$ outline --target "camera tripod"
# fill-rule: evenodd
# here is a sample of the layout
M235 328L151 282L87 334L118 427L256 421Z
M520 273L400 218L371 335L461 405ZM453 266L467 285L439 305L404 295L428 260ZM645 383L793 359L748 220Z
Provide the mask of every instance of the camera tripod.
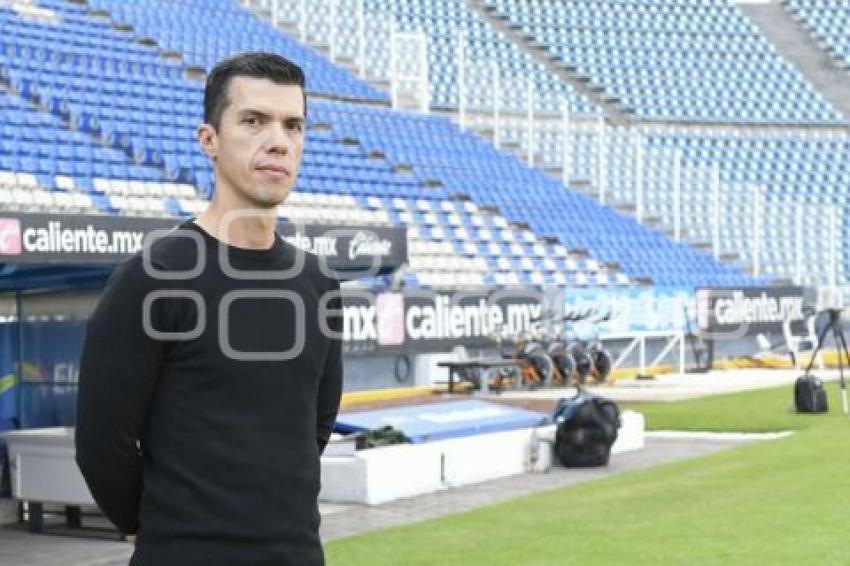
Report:
M818 336L818 342L807 367L804 374L808 376L823 345L827 334L831 330L838 357L839 379L840 385L842 392L842 403L844 415L848 415L848 399L843 367L844 355L850 360L850 353L848 350L847 342L842 329L840 317L841 309L826 309L825 311L829 316L829 320L821 331Z

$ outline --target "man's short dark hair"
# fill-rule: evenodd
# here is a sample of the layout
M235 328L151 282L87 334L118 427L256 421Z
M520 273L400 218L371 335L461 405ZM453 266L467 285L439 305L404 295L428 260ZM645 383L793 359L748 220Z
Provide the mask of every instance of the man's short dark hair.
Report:
M223 113L230 102L228 95L228 90L231 79L238 76L266 79L281 85L293 85L301 87L304 92L304 109L306 118L306 94L304 73L298 65L276 54L264 52L247 52L232 56L222 61L215 66L207 77L204 96L204 122L211 125L218 131Z

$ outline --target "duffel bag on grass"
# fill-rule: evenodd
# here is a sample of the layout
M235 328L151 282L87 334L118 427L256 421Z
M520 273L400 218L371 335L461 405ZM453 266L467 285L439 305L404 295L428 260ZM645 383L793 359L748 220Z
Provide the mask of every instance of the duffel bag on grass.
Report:
M613 401L579 391L575 397L558 401L553 417L556 424L555 451L562 464L568 467L585 467L607 465L611 447L616 440L620 425L619 408Z

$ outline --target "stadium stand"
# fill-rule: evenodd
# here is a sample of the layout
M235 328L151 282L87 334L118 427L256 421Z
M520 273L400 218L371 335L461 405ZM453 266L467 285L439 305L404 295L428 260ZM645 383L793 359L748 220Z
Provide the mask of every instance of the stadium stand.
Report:
M747 264L753 263L754 212L753 186L760 190L762 243L760 253L763 272L791 279L795 271L796 213L798 209L803 213L802 270L804 283L816 285L828 284L831 276L827 267L834 253L838 254L838 281L843 280L846 267L838 243L828 235L833 213L837 215L839 238L847 232L844 222L847 190L847 160L850 144L846 136L831 134L772 134L753 136L698 132L685 136L669 132L650 134L646 140L649 150L659 153L673 149L682 153L684 183L691 195L682 206L690 209L684 220L698 239L709 240L710 230L705 211L709 209L708 198L711 193L705 169L720 167L723 207L721 248L736 253ZM656 181L656 202L667 219L672 216L671 182ZM668 178L673 177L668 165Z
M369 33L383 33L386 39L380 42L366 41L365 48L369 51L363 55L370 61L369 75L385 78L389 73L390 56L387 50L390 22L396 32L419 32L425 34L429 43L430 107L437 109L457 109L459 105L458 94L459 71L458 54L459 39L462 33L465 56L466 90L465 103L469 110L489 111L493 104L492 63L499 65L501 83L513 87L501 89L500 107L505 112L525 112L528 102L525 85L529 79L536 89L533 104L537 113L559 113L565 99L572 113L579 115L596 116L599 112L593 104L551 73L517 46L496 32L462 2L451 0L437 0L426 2L415 0L365 0L363 6L370 26ZM323 15L328 18L327 2L316 2L307 20L306 39L318 43L327 42L328 26L319 23ZM340 51L354 57L357 51L357 26L340 22L335 27ZM300 15L299 1L278 1L279 21L291 29L298 28ZM272 5L268 1L255 0L251 3L268 10Z
M341 143L332 131L320 127L310 128L299 190L281 212L293 220L344 223L386 222L390 211L416 210L416 188L423 180L395 174L385 162L369 158L354 146ZM95 167L91 170L92 182L86 169L78 184L90 189L91 196L109 213L145 213L149 211L133 207L145 192L174 192L164 212L184 216L197 213L204 205L187 185L153 181L124 180L132 175L122 170L112 171ZM168 92L180 91L194 95L194 105L165 99L154 108L145 106L147 96L137 96L137 102L140 109L166 112L163 121L171 120L181 126L171 131L175 154L165 154L163 159L181 163L190 155L191 169L179 169L175 176L196 180L202 190L208 190L211 179L206 162L198 153L192 138L194 125L199 121L200 91L197 85L172 75ZM412 241L412 261L414 270L419 269L426 284L460 286L483 285L482 271L490 267L478 260L466 263L454 250L448 240ZM70 110L66 116L70 121L84 123L89 108L97 120L88 120L100 129L79 134L91 144L92 134L99 135L111 126L111 109L100 100L90 103L85 97L74 115L75 100L69 105L45 95L40 84L15 74L20 58L9 60L13 85L40 101L42 96L54 111ZM161 141L143 129L143 116L126 128L131 133L125 137L102 136L136 156L152 145L150 167L142 168L129 162L127 154L115 149L108 149L123 167L139 168L133 172L144 179L161 176L155 167ZM565 252L550 263L552 280L566 283L567 279L555 272L572 270L579 282L608 283L607 271L590 261L570 258ZM53 7L63 14L63 23L50 25L81 26L93 31L90 42L94 45L115 34L105 26L91 21L81 8L54 2ZM419 220L430 236L440 236L440 225L430 216L409 217L396 215L395 221L417 226ZM54 41L41 44L37 49L55 49L44 56L62 56L61 35L54 35ZM465 221L485 224L484 220L469 215L476 210L471 203L459 211ZM145 71L159 65L152 53L141 50L142 64L150 65ZM397 199L394 208L385 208L382 201L368 199L367 195ZM140 72L138 93L150 93L150 83ZM321 120L321 102L316 102L312 109L311 123ZM508 223L497 215L488 215L487 220L506 229ZM352 210L354 194L361 195L366 208ZM21 28L39 30L42 24L26 20L19 23ZM522 281L544 283L540 273L531 273ZM104 75L99 84L107 90L116 79ZM618 273L609 279L612 284L625 283L629 279ZM499 274L496 279L510 284L517 275ZM63 138L62 132L53 132L51 139ZM349 195L337 194L343 185ZM473 242L459 242L469 250ZM133 90L124 93L132 102ZM169 165L165 163L165 177L169 177ZM431 189L431 199L441 195ZM412 275L407 284L417 284ZM445 222L457 221L444 215ZM124 37L114 43L128 43ZM7 13L8 21L17 17ZM118 123L116 130L127 125ZM63 88L57 94L66 95Z
M513 157L500 152L474 134L460 131L448 118L429 116L410 117L403 113L357 106L327 104L335 109L333 123L340 133L357 137L366 149L379 148L394 162L413 164L421 175L438 177L449 194L468 194L474 202L495 204L510 222L527 224L537 234L558 236L567 249L583 249L602 262L616 262L629 277L649 277L657 284L682 285L706 284L717 285L754 285L760 280L747 277L739 269L719 264L706 254L695 251L685 245L672 242L658 231L647 228L578 192L567 190L558 182L538 170L520 163Z
M517 87L530 79L535 87L535 109L541 113L559 113L566 96L571 112L581 115L594 115L599 113L588 100L574 92L568 85L559 80L512 43L501 37L461 2L442 0L431 2L420 2L413 0L366 0L366 11L373 14L393 13L398 31L423 31L430 40L429 65L433 84L432 107L454 109L458 107L458 33L464 33L466 57L471 64L474 60L484 65L483 76L480 69L477 78L485 89L475 89L473 84L466 85L470 95L469 106L474 109L489 110L491 105L488 61L495 61L499 66L504 84L515 86L503 90L501 104L503 111L523 112L528 103L524 89ZM475 75L467 77L468 83L475 83ZM474 71L473 65L468 64L467 75Z
M112 168L95 166L92 170L81 169L81 177L109 177L146 181L161 180L163 168L169 180L190 180L182 165L200 156L179 152L180 142L196 123L188 109L198 108L200 90L181 81L182 69L178 66L161 62L152 48L132 43L105 23L89 17L81 7L63 2L44 3L57 17L52 21L22 17L8 9L2 9L4 32L0 40L4 78L21 97L47 110L69 128L94 140L104 141L111 148L124 153L125 159Z
M783 0L782 4L802 25L806 27L811 35L820 42L823 47L834 56L845 69L850 69L850 4L839 0Z
M790 279L796 274L796 215L799 208L803 213L802 273L806 284L827 284L824 266L828 265L836 243L829 239L827 228L833 213L838 214L838 231L846 233L844 221L850 145L846 136L830 132L805 134L775 133L761 135L700 130L679 131L658 127L644 129L638 138L630 130L612 133L607 144L609 199L614 204L632 205L636 204L637 182L642 184L644 218L655 216L664 227L675 224L675 159L681 159L681 227L683 239L708 245L714 238L712 170L717 169L720 182L720 250L723 255L735 255L745 264L753 264L754 210L753 187L758 187L762 204L761 229L765 243L761 247L759 260L763 274ZM596 142L594 132L578 132L571 137L574 157L571 178L598 180ZM643 166L640 178L635 174L638 142L642 145ZM847 268L839 250L838 274L841 281ZM556 155L562 150L559 146L551 152Z
M299 62L309 79L307 91L312 94L322 94L357 100L388 101L387 95L371 87L365 82L335 66L322 57L259 20L232 0L142 0L129 3L122 0L90 0L88 5L108 12L114 20L131 26L139 38L154 38L164 51L179 54L186 67L207 70L226 56L239 51L271 51Z
M76 173L76 165L91 167L94 162L107 167L111 163L126 163L124 154L94 145L86 134L64 130L56 118L46 113L36 111L19 98L0 91L0 204L4 209L26 212L61 211L67 213L92 213L98 211L98 200L85 193L77 191L73 177Z
M804 209L803 271L809 284L825 284L829 281L823 268L836 245L822 229L819 235L814 228L828 221L835 210L839 216L839 229L842 234L847 231L843 221L847 191L849 139L841 131L783 132L754 132L650 126L606 129L604 144L604 179L600 177L598 128L574 125L570 128L568 149L563 148L563 131L559 129L538 132L538 167L560 171L565 165L568 170L566 178L587 185L592 196L598 196L600 183L605 185L606 203L637 212L638 195L637 184L641 183L643 220L653 219L654 225L672 228L675 224L675 160L680 158L681 184L681 239L709 249L714 237L714 190L711 179L714 168L719 176L721 205L719 252L725 257L735 257L747 266L753 263L753 186L759 187L764 204L763 226L766 231L760 259L762 273L790 279L796 274L796 209ZM513 135L526 152L525 135L518 129ZM839 280L848 269L839 250ZM642 161L639 173L637 159Z
M566 67L588 78L592 84L619 98L625 106L633 108L639 118L662 121L791 124L835 124L844 122L841 115L810 86L796 69L779 57L753 24L742 15L737 7L724 1L680 0L673 4L658 0L631 0L560 3L543 0L487 0L483 5L523 31L535 45L543 46Z
M408 225L411 238L411 269L406 284L443 287L522 285L622 285L640 277L662 285L752 285L760 281L635 222L501 153L472 133L462 132L446 118L400 112L373 106L315 100L311 102L307 149L296 198L281 212L298 220L340 223L350 220ZM13 90L30 103L50 110L59 127L89 136L89 144L107 148L116 159L124 154L117 166L104 168L93 160L91 173L75 174L72 181L105 212L129 214L144 211L136 198L159 199L161 205L144 204L165 215L190 216L204 205L190 184L207 194L213 183L208 163L196 148L193 129L200 119L201 84L183 78L183 62L201 66L231 51L272 45L247 40L244 44L190 41L222 17L243 9L232 2L219 2L209 11L198 10L198 2L166 3L148 0L131 8L110 0L91 0L96 12L68 2L46 0L40 3L60 16L48 24L2 9L4 30L2 69ZM158 26L169 9L194 18L167 29ZM350 99L366 91L347 92L348 81L328 82L338 98ZM192 44L192 53L162 58L161 53ZM270 30L246 11L245 25ZM332 75L345 72L322 60Z
M772 136L765 147L765 136L748 131L743 123L739 132L722 136L718 146L733 148L719 159L701 159L713 137L710 130L664 135L664 145L645 140L647 154L656 154L655 161L665 162L664 153L680 152L685 175L706 177L703 170L719 164L724 193L723 203L737 192L749 193L750 184L762 187L764 201L782 211L783 202L793 204L792 209L803 207L822 217L837 206L829 195L839 193L838 176L823 176L819 171L810 171L806 164L825 157L809 134L792 133ZM575 123L569 155L571 171L563 175L565 154L560 123L546 118L551 109L538 113L533 136L528 136L526 119L509 113L502 116L498 145L561 177L591 181L591 192L598 194L597 136L582 117L572 116ZM457 37L481 19L474 6L496 3L431 3L423 7L416 3L383 1L364 4L373 19L388 14L398 27L398 21L414 22L403 30L430 30L431 47L442 41L452 64L456 65ZM635 129L610 127L605 143L607 160L606 183L610 203L634 207L635 182L632 139ZM357 58L355 17L347 25L339 20L341 3L334 3L338 15L332 16L329 2L318 2L308 16L305 39L316 47L326 47L331 29L341 31L336 53L346 53L349 61ZM720 241L721 257L737 258L742 265L753 265L751 198L740 198L744 205L723 214ZM692 190L683 193L682 238L705 248L713 229L705 212L705 193ZM705 8L720 15L728 29L738 29L747 41L768 54L758 56L782 70L790 67L737 9L718 2ZM672 232L673 224L673 199L668 181L656 186L644 186L644 213ZM777 265L770 265L771 244L785 251L777 257L788 257L789 249L797 244L790 239L783 241L770 239L759 259L761 272L789 279L798 272L797 266L777 260ZM806 237L803 273L822 273L823 258L829 256L834 243L825 238ZM718 39L703 28L687 35L696 51L710 51L702 43L716 40L722 52L734 50L741 37L728 33ZM300 14L295 2L279 1L278 21L285 20L283 28L298 31ZM478 77L480 88L468 96L467 103L477 101L477 109L487 112L493 101L485 94L492 86L486 75ZM670 168L647 159L645 180L670 178ZM794 69L788 104L796 108L802 105L794 89L801 84L805 92L814 91ZM472 124L483 137L495 140L492 122ZM514 83L515 113L521 105L523 90ZM647 14L654 10L655 1L633 3ZM530 9L544 12L559 8L559 4L534 5ZM790 193L795 182L810 188L794 196ZM457 75L449 78L448 92L457 93ZM839 124L840 115L837 122L799 122L804 126ZM739 92L740 78L738 83L724 86L727 92ZM269 8L272 2L252 0L251 5ZM430 70L432 77L445 72L445 65ZM529 140L534 144L533 158L529 158ZM543 44L532 37L531 47ZM640 76L639 68L628 71ZM740 69L729 72L745 75ZM777 221L772 215L764 221ZM753 154L764 159L751 160Z

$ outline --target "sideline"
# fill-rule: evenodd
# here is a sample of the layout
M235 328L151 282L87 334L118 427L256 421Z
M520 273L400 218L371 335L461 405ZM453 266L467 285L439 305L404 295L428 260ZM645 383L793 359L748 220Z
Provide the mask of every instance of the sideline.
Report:
M739 442L760 441L772 440L791 437L796 431L758 432L723 432L701 431L665 430L657 430L655 431L646 431L644 436L653 438L666 439L720 440L721 441Z

